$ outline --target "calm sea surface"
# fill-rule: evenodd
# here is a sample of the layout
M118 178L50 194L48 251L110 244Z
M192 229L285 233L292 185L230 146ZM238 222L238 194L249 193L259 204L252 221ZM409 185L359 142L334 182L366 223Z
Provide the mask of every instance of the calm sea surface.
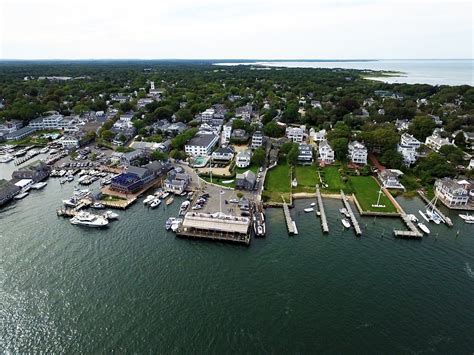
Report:
M313 353L317 352L412 353L457 353L472 354L474 347L474 228L463 223L454 215L455 228L429 225L433 235L420 241L394 239L391 235L392 228L403 226L398 219L362 218L364 237L356 238L352 231L342 231L339 211L341 201L326 199L331 234L323 236L316 215L302 213L311 201L298 201L292 212L300 232L298 236L288 237L281 209L267 209L268 233L266 239L254 239L250 247L179 239L162 228L166 218L177 213L179 202L153 210L147 209L139 202L126 211L120 211L120 219L105 230L90 230L71 225L68 220L56 217L55 210L72 192L73 184L60 186L58 180L50 179L45 189L32 192L23 200L12 203L0 210L0 350L14 352L73 353L144 352L187 353ZM400 203L411 213L424 206L420 200L399 198ZM4 175L9 168L3 164L0 169Z
M401 72L402 74L389 77L373 78L379 80L390 83L408 83L412 84L417 83L436 85L474 85L474 59L459 59L457 60L393 60L343 61L288 61L274 62L268 61L247 63L217 63L221 65L256 65L273 67L304 68L336 68L385 71L394 71Z

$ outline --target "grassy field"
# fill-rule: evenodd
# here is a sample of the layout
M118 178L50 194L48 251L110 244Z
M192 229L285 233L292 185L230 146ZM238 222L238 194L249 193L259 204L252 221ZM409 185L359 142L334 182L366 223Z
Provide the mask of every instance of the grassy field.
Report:
M381 189L372 176L354 176L349 178L350 183L353 189L357 199L362 209L366 211L379 212L396 212L396 208L387 197L382 193L379 204L381 205L385 205L385 207L381 208L372 207L372 204L377 204L378 195L378 191Z
M334 193L339 193L341 189L347 192L351 192L351 188L344 182L339 172L340 167L336 166L328 166L323 169L321 173L323 181L329 186L323 190Z
M318 182L319 178L317 176L316 167L311 165L312 166L297 166L294 168L295 178L297 179L298 185L296 188L292 188L294 192L304 192L315 193L315 186Z
M290 189L290 167L286 164L282 165L279 165L268 171L266 175L265 182L264 190L262 196L265 201L282 202L281 195L284 195L286 201L289 201Z

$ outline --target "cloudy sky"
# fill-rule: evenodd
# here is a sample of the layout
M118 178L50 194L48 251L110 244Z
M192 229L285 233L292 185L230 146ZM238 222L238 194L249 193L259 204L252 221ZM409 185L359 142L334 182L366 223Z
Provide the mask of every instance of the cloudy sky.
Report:
M473 6L471 1L389 0L133 0L0 0L0 59L22 59L157 58L242 58L301 59L404 58L473 58Z

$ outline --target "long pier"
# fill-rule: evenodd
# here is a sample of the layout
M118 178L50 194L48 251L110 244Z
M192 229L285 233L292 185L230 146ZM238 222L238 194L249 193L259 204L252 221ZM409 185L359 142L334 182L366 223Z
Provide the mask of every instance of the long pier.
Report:
M434 210L442 219L446 224L447 226L452 227L453 227L453 224L450 218L446 217L434 204L432 205ZM418 195L422 198L422 200L428 204L430 204L431 201L429 201L425 194L422 191L418 190L417 191Z
M362 231L354 213L352 210L352 208L349 203L342 189L341 192L341 197L344 205L349 214L352 224L354 228L355 233L357 236L361 236L362 235Z
M397 230L393 230L395 237L404 238L415 238L419 239L423 237L423 235L417 228L407 215L405 212L401 213L401 217L404 223L405 223L409 230L407 231Z
M329 231L329 229L326 215L320 190L318 185L317 187L316 185L316 190L318 205L319 213L321 220L321 224L323 232L324 233L328 233Z
M288 232L290 235L294 235L295 233L294 223L291 217L288 205L286 202L283 202L283 210L287 227L288 231Z

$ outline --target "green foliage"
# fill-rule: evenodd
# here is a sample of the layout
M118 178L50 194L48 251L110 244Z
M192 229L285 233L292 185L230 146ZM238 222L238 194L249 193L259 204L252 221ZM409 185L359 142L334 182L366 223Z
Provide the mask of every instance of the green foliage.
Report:
M154 150L156 151L152 152L151 156L153 160L162 161L167 160L168 158L167 154L158 150Z
M172 140L171 145L173 149L182 149L187 142L192 138L194 137L198 130L197 128L191 128L178 135Z
M113 141L111 140L115 137L115 133L111 131L106 129L107 130L102 130L101 134L101 138L107 141Z
M296 166L298 162L299 149L297 144L295 144L290 150L286 156L287 160L287 163L292 166Z
M176 120L182 122L188 123L189 122L193 119L193 116L190 110L185 108L183 108L176 112Z
M334 139L330 142L332 149L334 150L335 158L340 161L345 161L348 153L348 139L343 137L342 138L338 138Z
M432 184L436 178L451 177L455 176L455 169L451 164L447 162L446 158L439 154L435 152L430 152L426 158L421 158L418 164L414 169L415 174L425 183Z
M277 124L277 123L273 121L268 123L263 127L263 133L267 136L274 138L283 137L285 133L285 128L282 126Z
M412 120L408 130L409 133L419 140L423 142L425 141L426 137L430 136L436 126L432 118L425 116L417 116Z
M455 146L451 145L443 145L439 150L439 154L443 157L449 162L454 165L461 165L463 162L464 153L461 149Z
M257 166L263 166L265 162L266 157L266 153L264 149L263 148L259 148L255 150L254 151L251 160L251 164Z

